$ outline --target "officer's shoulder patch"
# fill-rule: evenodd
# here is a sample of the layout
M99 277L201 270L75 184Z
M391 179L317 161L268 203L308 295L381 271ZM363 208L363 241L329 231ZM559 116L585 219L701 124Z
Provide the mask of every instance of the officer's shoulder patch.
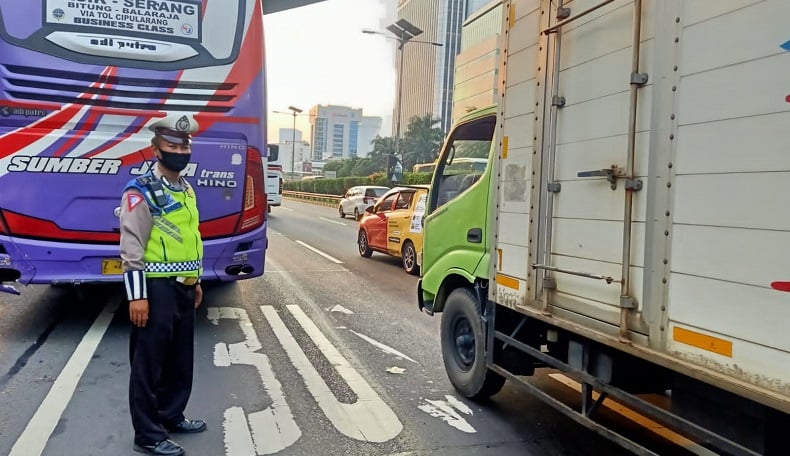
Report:
M145 186L149 184L151 180L148 176L143 176L136 178L136 182L141 186Z

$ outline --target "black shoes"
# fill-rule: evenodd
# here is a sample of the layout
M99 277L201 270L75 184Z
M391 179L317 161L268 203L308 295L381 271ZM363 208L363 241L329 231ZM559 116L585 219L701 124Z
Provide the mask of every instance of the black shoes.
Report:
M184 449L178 444L168 439L151 445L142 445L135 442L133 447L135 451L160 456L180 456L185 454ZM205 431L207 428L206 422L202 420L193 420L185 419L175 425L165 426L169 433L197 433Z
M135 443L133 447L135 451L161 456L179 456L184 455L184 449L176 443L168 439L167 439L153 445L142 445Z
M193 420L185 419L182 421L174 425L166 426L166 429L171 433L197 433L205 431L207 427L206 422L202 420Z

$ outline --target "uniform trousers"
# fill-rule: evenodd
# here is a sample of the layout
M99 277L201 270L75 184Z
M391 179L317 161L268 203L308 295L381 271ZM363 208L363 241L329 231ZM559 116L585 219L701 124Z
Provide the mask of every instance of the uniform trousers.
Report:
M155 444L169 437L165 426L176 424L184 420L184 411L191 393L193 374L193 341L195 314L195 287L182 285L172 278L146 278L150 313L145 327L132 326L129 350L131 370L129 389L129 402L136 443L143 445Z

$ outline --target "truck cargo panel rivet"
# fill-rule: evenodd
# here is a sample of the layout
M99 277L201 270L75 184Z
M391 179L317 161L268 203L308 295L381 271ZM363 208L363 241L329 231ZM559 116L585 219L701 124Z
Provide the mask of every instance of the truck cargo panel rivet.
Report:
M669 188L673 185L672 184L671 182L667 182L666 186Z
M673 163L671 162L668 163L668 168L672 168L673 167Z
M674 134L670 134L669 139L672 140L674 139Z
M665 213L666 216L670 216L670 211L667 210Z
M669 236L669 231L667 230L665 230L664 234L665 236Z

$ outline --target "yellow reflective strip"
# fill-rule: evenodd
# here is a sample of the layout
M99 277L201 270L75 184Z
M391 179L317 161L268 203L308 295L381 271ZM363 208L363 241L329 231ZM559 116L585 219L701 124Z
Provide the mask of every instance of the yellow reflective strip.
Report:
M515 4L511 3L509 11L509 28L512 29L514 25L515 21Z
M502 140L502 157L503 159L507 159L508 151L508 136L504 136Z
M732 342L727 340L722 339L675 326L673 329L673 340L679 342L728 357L732 358Z
M520 285L518 280L501 274L496 274L496 283L503 286L519 291Z

